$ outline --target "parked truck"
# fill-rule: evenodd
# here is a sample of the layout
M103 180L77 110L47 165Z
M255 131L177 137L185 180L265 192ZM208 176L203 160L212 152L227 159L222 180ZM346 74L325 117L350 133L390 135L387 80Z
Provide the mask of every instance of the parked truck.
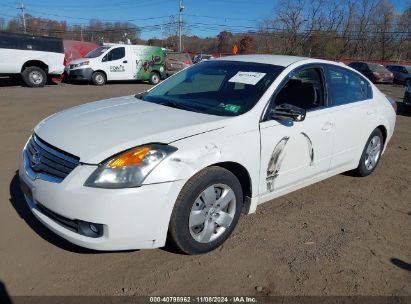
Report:
M11 77L20 75L28 87L41 87L46 84L48 77L59 76L64 72L64 51L63 40L59 38L48 37L2 32L0 30L0 75L12 76Z

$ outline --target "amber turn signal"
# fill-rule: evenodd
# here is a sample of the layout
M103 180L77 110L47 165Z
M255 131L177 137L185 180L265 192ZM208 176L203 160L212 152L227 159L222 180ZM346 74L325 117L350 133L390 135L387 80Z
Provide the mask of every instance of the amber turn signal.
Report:
M121 168L127 166L138 165L142 163L143 159L147 153L151 151L151 147L140 147L135 149L131 150L119 155L110 161L107 165L108 167L113 168Z

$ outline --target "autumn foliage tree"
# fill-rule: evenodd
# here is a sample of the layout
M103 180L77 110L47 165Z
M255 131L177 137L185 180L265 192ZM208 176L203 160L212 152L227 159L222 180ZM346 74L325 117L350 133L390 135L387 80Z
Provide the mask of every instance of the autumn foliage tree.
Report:
M233 35L231 32L225 31L223 31L219 33L217 37L218 43L217 49L219 53L228 53L232 51L233 39Z
M247 35L245 35L240 41L239 46L240 54L249 54L253 53L253 39L251 36Z

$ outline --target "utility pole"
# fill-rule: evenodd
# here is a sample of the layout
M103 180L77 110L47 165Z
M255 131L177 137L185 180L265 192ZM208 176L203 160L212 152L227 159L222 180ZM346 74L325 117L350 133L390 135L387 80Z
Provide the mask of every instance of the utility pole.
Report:
M22 2L19 8L18 6L18 9L21 10L22 17L23 21L24 33L27 33L26 24L25 12L25 8L23 2Z
M182 13L184 9L183 2L182 0L179 0L179 52L183 51L182 50Z

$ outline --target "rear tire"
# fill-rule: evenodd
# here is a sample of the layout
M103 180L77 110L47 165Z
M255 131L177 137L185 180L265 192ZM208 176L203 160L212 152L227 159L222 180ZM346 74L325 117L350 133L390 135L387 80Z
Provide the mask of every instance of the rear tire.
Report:
M240 183L233 173L220 167L208 167L195 175L188 181L179 194L170 219L169 232L168 240L175 248L184 253L189 254L199 254L208 252L220 246L230 235L234 229L239 219L241 212L243 200L243 192Z
M355 172L357 175L362 177L370 175L374 171L377 166L379 162L384 145L383 136L381 130L377 128L371 134L367 141L365 146L358 166Z
M27 86L32 87L42 87L46 84L47 80L47 76L45 71L41 68L36 66L31 66L24 69L21 75L22 75L23 80Z
M156 72L151 72L150 75L149 80L150 84L155 85L159 83L161 79L159 74Z
M102 72L101 72L98 71L93 73L91 79L93 84L97 86L101 86L105 84L106 82L106 75Z

